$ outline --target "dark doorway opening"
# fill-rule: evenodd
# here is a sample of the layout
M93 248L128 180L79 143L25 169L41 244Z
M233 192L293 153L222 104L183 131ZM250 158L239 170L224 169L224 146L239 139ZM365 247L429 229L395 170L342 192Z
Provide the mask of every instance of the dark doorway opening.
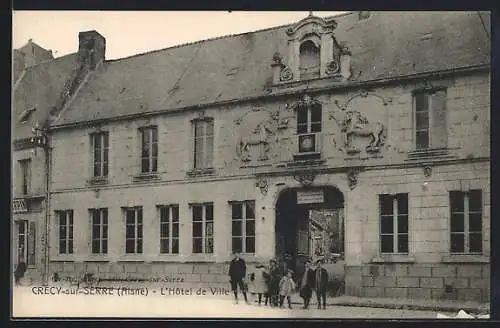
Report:
M284 190L279 196L276 205L276 224L275 228L276 240L276 257L282 261L286 262L286 266L294 271L297 278L301 276L304 264L307 259L315 260L320 258L326 261L325 265L343 263L344 251L344 197L341 191L331 186L323 187L297 188ZM342 272L333 272L334 275L343 276L343 264L341 268L337 265L337 271L342 270Z

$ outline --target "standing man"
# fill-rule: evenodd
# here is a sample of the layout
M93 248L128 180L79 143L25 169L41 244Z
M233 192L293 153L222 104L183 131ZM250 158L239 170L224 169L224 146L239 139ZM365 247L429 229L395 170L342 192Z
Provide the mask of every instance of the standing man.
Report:
M304 304L303 309L308 309L310 301L310 299L312 296L312 290L314 287L315 272L314 271L311 267L311 261L307 260L305 264L305 269L302 278L300 288L300 297L304 299Z
M244 260L240 258L240 255L238 251L234 251L234 257L230 263L229 272L231 287L234 293L235 299L235 303L238 304L237 288L239 284L240 289L244 296L245 302L249 304L247 297L246 290L244 279L246 274L246 265Z
M323 309L326 309L326 298L328 279L328 273L326 269L322 267L322 261L321 259L317 261L317 262L315 274L315 287L318 305L317 308L320 309L321 307L321 298L323 301Z

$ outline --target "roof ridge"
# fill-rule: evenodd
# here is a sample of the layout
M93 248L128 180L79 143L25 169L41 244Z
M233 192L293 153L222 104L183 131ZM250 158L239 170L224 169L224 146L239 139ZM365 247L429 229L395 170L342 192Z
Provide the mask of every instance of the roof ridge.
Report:
M220 36L213 37L205 39L187 42L180 44L160 49L150 50L145 52L132 55L120 58L105 61L109 63L116 62L133 58L152 54L172 49L193 45L200 43L234 37L251 34L257 33L264 32L276 29L280 29L294 24L296 23L287 23L289 24L284 24L246 32L231 34ZM355 13L352 11L347 12L336 15L321 17L326 20L334 18L346 16Z
M40 62L34 65L30 66L24 69L27 70L31 70L38 67L38 66L46 64L52 63L59 60L67 57L72 56L78 54L75 52L73 53L67 54L60 57L55 58L43 61Z

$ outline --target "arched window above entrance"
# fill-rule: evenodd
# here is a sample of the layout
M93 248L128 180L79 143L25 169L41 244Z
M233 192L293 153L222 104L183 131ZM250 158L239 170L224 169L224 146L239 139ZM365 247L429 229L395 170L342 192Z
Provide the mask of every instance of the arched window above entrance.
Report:
M300 54L299 59L300 63L299 67L301 79L311 79L320 77L320 68L321 64L320 55L320 45L316 45L312 40L307 40L302 42L300 46Z

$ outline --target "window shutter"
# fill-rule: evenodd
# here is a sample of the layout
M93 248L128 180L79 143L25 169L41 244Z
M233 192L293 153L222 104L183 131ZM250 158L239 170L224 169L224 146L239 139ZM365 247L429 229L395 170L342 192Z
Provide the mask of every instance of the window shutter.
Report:
M27 248L28 248L27 253L27 264L30 265L36 265L35 256L36 244L35 246L36 238L36 222L33 221L29 223L28 243Z
M446 115L447 117L446 108L446 90L440 90L433 94L431 99L432 111L432 117L431 144L433 148L443 148L447 147L447 128Z

